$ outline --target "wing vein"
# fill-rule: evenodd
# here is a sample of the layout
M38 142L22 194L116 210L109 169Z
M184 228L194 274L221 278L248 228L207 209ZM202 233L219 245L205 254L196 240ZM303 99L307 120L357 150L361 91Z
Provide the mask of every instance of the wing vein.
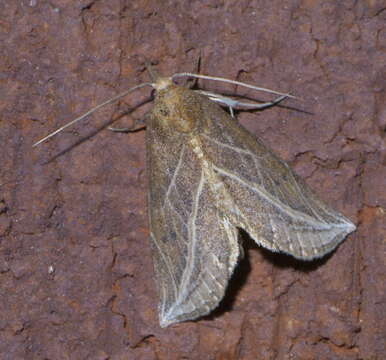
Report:
M290 172L289 172L298 192L299 195L303 201L303 202L309 209L314 216L321 222L326 223L326 222L313 208L299 187L298 183L295 178L293 174Z
M313 218L306 214L301 213L291 208L287 205L277 200L270 194L263 189L260 189L256 184L252 184L249 182L230 172L218 167L213 164L213 168L218 172L240 183L250 189L254 192L259 194L263 198L277 208L282 210L294 218L300 219L307 223L311 224L318 229L323 230L329 230L332 226L326 223L322 223L313 219Z
M166 257L159 245L157 240L152 232L151 231L150 235L160 254L167 268L172 281L175 294L175 296L176 298L178 293L177 290L177 283L172 270L171 269L169 262L168 262Z
M205 134L202 134L202 136L211 142L223 147L230 149L236 152L245 154L249 155L253 157L256 157L256 155L249 151L244 149L227 144L224 143L209 137Z
M196 190L193 201L193 207L192 212L189 219L188 229L188 233L189 241L190 246L188 250L188 261L184 270L179 289L178 297L173 307L178 307L183 300L189 284L192 273L194 269L194 263L196 259L197 237L195 223L197 218L198 210L198 206L201 194L204 186L205 180L204 171L202 171L199 183ZM172 308L169 310L172 311Z
M165 206L166 198L167 200L169 196L172 188L175 184L175 181L177 177L179 171L182 165L183 161L182 162L185 152L185 147L186 149L185 143L182 147L179 159L176 167L172 178L170 182L167 190L165 196L163 206Z

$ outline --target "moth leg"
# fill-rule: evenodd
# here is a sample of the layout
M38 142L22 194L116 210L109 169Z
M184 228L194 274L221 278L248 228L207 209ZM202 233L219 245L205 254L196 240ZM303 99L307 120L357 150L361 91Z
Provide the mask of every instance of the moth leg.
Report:
M233 108L235 108L237 104L237 101L233 99L217 94L214 93L201 90L197 90L197 92L208 97L211 101L218 103L223 106L228 106L229 111L231 116L234 117L234 113Z
M126 133L135 132L141 130L145 128L144 121L141 119L134 119L133 124L129 127L125 128L121 128L109 127L107 129L114 132ZM140 124L140 126L138 127L136 126Z
M280 102L288 97L287 95L283 95L269 102L261 103L248 103L236 101L236 106L241 108L254 109L260 109L258 110L264 109L268 107L274 106L280 103Z
M107 129L113 132L124 133L132 132L134 130L130 128L122 128L108 127Z
M199 90L199 93L206 96L211 100L218 103L223 106L228 106L231 116L234 117L233 109L242 108L252 110L257 109L259 110L276 105L289 96L285 95L280 96L274 100L269 102L261 103L255 103L253 102L249 103L243 102L227 97L217 94L210 92Z

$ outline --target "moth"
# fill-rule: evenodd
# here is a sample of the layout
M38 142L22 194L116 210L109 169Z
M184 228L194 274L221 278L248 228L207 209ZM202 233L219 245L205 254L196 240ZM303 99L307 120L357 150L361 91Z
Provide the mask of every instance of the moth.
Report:
M250 108L262 107L203 91L196 91L174 84L174 78L182 76L193 76L197 78L211 78L201 75L182 73L168 78L155 76L152 83L141 84L102 104L41 140L36 145L99 108L142 86L152 86L155 90L154 106L146 120L147 169L149 186L148 199L149 225L155 272L160 297L159 310L160 327L165 327L175 323L196 319L210 313L222 300L228 283L242 253L241 245L238 240L239 228L244 229L257 244L272 251L285 253L303 261L319 258L332 251L355 227L349 220L320 201L302 180L291 170L289 166L235 120L232 109L243 105ZM228 80L228 82L259 89L250 85ZM231 115L222 108L219 104L230 107ZM272 105L287 96L282 94L276 101L267 105Z

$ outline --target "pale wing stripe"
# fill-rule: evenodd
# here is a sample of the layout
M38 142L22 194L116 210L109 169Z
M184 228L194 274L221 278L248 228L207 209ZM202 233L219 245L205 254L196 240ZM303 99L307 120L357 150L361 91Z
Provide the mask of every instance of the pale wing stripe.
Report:
M280 198L278 195L277 190L280 190L274 183L271 177L267 174L264 178L263 176L261 177L262 183L262 188L267 188L266 182L267 182L269 182L271 184L271 188L272 194L269 195L273 197L271 198ZM283 194L280 192L281 196ZM267 181L265 182L264 182L264 180Z
M303 248L302 241L301 242L300 237L299 232L292 232L290 244L292 240L296 241L299 247L300 254L303 256L305 256L307 255L307 251L305 251L304 246Z
M298 184L298 183L292 173L291 171L290 174L294 184L295 184L296 188L298 191L298 193L302 199L304 204L307 206L318 220L324 223L327 223L313 208L306 197L303 194Z
M258 171L258 168L256 162L256 158L260 158L256 156L256 155L249 151L220 142L214 139L209 137L205 134L201 135L211 142L215 143L220 146L228 148L237 152L240 153L246 154L251 156L254 160L256 170ZM299 188L297 181L294 178L291 172L290 173L298 191L298 193L301 197L306 206L309 208L314 215L320 222L327 223L324 219L320 217L320 216L312 207L307 200L303 195L303 194ZM263 157L259 157L261 158L265 157L264 155Z
M263 178L261 174L261 172L259 168L259 163L258 165L257 160L255 156L253 156L254 168L255 166L255 172L260 179L261 179L261 183L263 184Z
M311 238L309 242L315 255L317 255L319 253L317 245L316 246L315 241L316 240L312 239ZM317 233L313 233L318 237L319 243L322 243L320 244L325 245L325 241L324 243L322 237L321 239L321 234Z
M184 300L185 295L187 292L187 287L190 281L191 276L194 269L194 262L196 258L196 254L197 240L195 222L197 217L198 211L198 205L205 181L204 173L202 170L200 180L193 201L193 212L190 217L189 222L188 230L189 242L190 246L188 250L188 259L182 278L179 288L178 296L173 306L170 308L169 313L173 313L175 307L178 307Z
M278 239L278 234L280 233L279 229L284 231L286 235L285 235L287 240L291 240L288 241L290 249L291 250L292 250L292 246L291 241L292 240L296 240L302 253L304 252L301 244L298 237L295 239L290 234L287 226L280 226L282 227L277 226L275 221L272 218L269 212L265 215L268 216L269 221L273 230L273 235L274 243L269 246L271 246L277 249L280 248L275 244L283 242ZM283 218L281 212L279 212L275 214L280 218L283 224L286 224L286 222Z
M323 223L318 222L309 216L301 213L278 201L270 194L263 189L261 189L257 186L254 186L248 182L233 174L225 170L218 167L213 164L213 168L218 172L233 179L240 183L249 188L253 191L257 193L263 198L279 209L284 210L288 214L289 214L294 218L302 219L305 222L314 225L317 229L321 229L330 230L333 226ZM346 224L332 224L336 227L342 227L346 228Z
M241 153L249 155L253 157L256 157L256 155L249 151L244 149L227 144L224 143L214 139L215 138L211 138L205 134L201 134L202 137L204 137L211 142L212 142L220 146L230 149L239 153Z
M217 283L220 289L224 288L223 287L223 286L211 272L208 272L208 273L212 279L213 279L215 283Z
M172 280L175 296L176 299L178 293L176 283L177 285L177 283L172 270L171 269L169 262L168 263L167 259L158 244L158 242L153 233L151 231L150 235L153 240L153 242L156 246L167 268L171 278L171 282Z
M182 165L183 161L182 162L185 152L186 145L184 144L181 150L179 159L176 167L174 173L167 190L165 196L163 206L165 206L166 198L167 200L169 196L172 188L175 184L175 180Z
M300 250L303 255L304 251L301 241L300 243L300 237L290 235L287 226L283 226L279 228L281 229L285 232L290 246L292 240L296 241ZM274 231L273 230L273 235L275 242L279 243L282 242L278 238L279 231L277 231L278 227L276 226L275 222L269 214L268 214L271 226ZM273 194L273 198L277 197L278 198L279 198L276 191L280 193L282 197L284 197L282 192L279 188L275 187L272 179L271 176L267 175L266 178L270 183L271 184L271 188L275 190L275 193ZM284 218L283 220L282 212L279 212L275 215L280 218L283 224L287 223Z
M213 292L211 288L210 290L210 288L206 281L205 280L204 278L202 282L203 284L207 289L210 294Z
M161 300L162 302L160 308L161 306L161 312L160 310L161 315L160 318L163 319L164 317L165 312L166 298L166 289L163 285L162 290L162 295Z

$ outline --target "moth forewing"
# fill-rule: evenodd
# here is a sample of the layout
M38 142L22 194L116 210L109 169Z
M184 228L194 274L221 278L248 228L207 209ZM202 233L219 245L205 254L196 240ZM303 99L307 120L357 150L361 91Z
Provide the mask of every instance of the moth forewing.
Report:
M354 230L355 226L347 219L321 202L289 167L285 162L280 159L257 139L236 122L229 119L228 114L214 104L208 103L208 112L217 115L210 117L217 120L210 121L206 132L201 135L202 142L216 174L224 184L233 203L226 208L233 224L246 230L253 239L261 245L275 251L282 251L300 259L311 259L322 256L335 248L338 243L344 239L346 235Z
M237 227L243 228L259 244L271 250L285 252L297 258L307 260L320 257L333 250L355 227L350 221L321 202L284 162L227 114L224 110L204 96L171 84L162 87L156 96L154 109L148 118L147 129L147 161L149 177L149 204L150 230L153 247L155 268L160 295L159 318L162 327L182 321L195 319L208 313L218 305L224 294L240 253Z
M196 318L208 313L217 306L224 294L226 286L237 260L239 251L236 228L230 225L228 218L215 204L213 196L213 172L198 141L198 135L205 119L201 114L201 97L188 89L172 87L167 95L162 93L156 97L154 109L148 118L147 130L147 161L149 176L149 207L150 229L154 253L155 270L161 299L159 309L160 323L163 327L173 323ZM191 107L186 109L187 102ZM190 116L191 109L195 109ZM183 125L178 124L179 119Z

